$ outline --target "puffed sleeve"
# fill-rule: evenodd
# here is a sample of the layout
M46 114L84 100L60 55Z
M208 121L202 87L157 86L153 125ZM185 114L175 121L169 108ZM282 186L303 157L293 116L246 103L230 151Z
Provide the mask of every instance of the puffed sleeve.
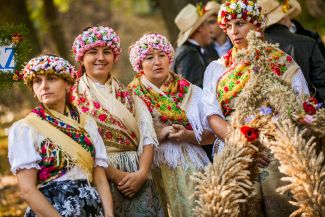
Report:
M291 82L292 86L293 89L295 93L301 95L301 94L305 95L309 95L309 90L307 84L307 83L302 72L300 68L299 68L297 72L293 77Z
M37 143L39 142L37 138L40 137L33 128L26 123L22 119L12 125L9 130L8 141L8 156L11 167L11 173L16 174L18 169L31 169L33 168L40 169L38 163L41 159L41 156L38 154L37 149L39 144Z
M85 124L85 129L89 134L94 144L95 148L96 155L95 156L95 166L100 166L106 168L108 167L108 160L106 151L104 143L98 131L98 127L94 119L89 116L87 116L86 125Z
M218 115L223 118L224 118L224 116L220 107L220 105L217 99L216 93L216 89L217 85L218 82L225 70L225 67L216 61L212 61L208 66L205 72L204 77L203 90L202 94L200 110L201 110L200 114L202 122L203 128L212 131L209 126L208 119L209 116L214 115Z

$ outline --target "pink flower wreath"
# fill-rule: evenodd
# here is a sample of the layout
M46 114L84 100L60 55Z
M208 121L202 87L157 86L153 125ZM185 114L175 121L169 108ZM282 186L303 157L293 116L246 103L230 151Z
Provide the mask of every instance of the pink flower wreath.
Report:
M169 61L170 65L172 63L174 55L174 49L168 39L162 35L157 33L149 33L151 34L146 34L143 36L130 47L129 58L134 71L139 72L141 71L142 67L141 65L146 56L151 53L154 49L163 51L167 54Z
M120 47L120 39L113 29L103 26L97 26L89 28L76 37L73 44L72 49L75 56L75 61L81 61L86 51L90 50L92 48L100 46L106 46L112 49L114 55L114 59L117 60L122 50Z

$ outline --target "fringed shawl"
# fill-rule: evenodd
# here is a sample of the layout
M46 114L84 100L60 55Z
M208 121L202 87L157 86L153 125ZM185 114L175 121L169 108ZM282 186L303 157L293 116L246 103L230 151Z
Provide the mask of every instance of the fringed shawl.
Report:
M109 164L118 169L129 171L136 171L138 168L138 156L143 152L143 143L144 137L140 131L140 125L150 125L151 123L151 132L147 132L153 139L155 144L151 144L157 147L158 143L152 124L152 119L149 112L147 116L143 115L143 109L147 109L143 104L141 100L136 97L127 89L115 79L111 76L105 84L103 89L100 91L96 84L84 74L72 89L72 102L79 107L81 111L90 115L96 120L101 135L106 146L109 157ZM146 127L150 130L150 126Z
M142 74L137 74L133 80L129 85L129 88L144 101L152 115L157 117L157 112L159 117L154 120L157 121L164 126L169 126L173 124L180 124L184 126L188 129L193 130L198 141L200 141L203 128L200 120L199 109L197 104L201 96L201 90L193 85L185 79L176 74L171 72L169 76L162 86L159 88L153 84ZM196 145L185 143L187 142L174 143L170 141L167 141L159 145L159 149L155 150L155 166L159 166L161 164L167 164L169 167L174 168L180 166L185 169L193 166L198 169L202 169L209 161L203 149Z

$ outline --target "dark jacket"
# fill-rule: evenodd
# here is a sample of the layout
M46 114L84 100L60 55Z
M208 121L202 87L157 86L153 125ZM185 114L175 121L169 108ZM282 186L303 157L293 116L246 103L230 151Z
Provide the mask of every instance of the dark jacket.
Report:
M205 58L208 63L208 64L213 61L219 59L220 57L217 52L215 48L214 49L214 45L213 43L205 47L206 54L205 52L204 56Z
M176 49L174 60L172 67L172 70L176 73L181 75L193 84L194 84L202 88L203 84L204 73L206 68L208 64L203 55L200 51L201 46L197 46L189 42L185 42L185 43Z
M316 91L316 98L324 103L325 97L325 61L315 40L309 37L292 33L291 33L287 27L279 24L275 24L265 29L265 34L266 40L273 43L280 43L280 49L282 50L294 58L295 61L301 68L309 87L310 93L312 96Z
M292 20L297 29L295 33L298 34L308 36L316 40L318 46L322 54L324 59L325 59L325 47L323 42L320 36L317 32L314 32L310 30L306 29L296 20Z

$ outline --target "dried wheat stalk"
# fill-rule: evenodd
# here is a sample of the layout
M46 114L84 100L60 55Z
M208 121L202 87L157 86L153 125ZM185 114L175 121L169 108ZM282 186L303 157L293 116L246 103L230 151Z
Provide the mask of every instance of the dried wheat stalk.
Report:
M247 142L241 133L239 129L237 129L232 131L227 142L226 140L227 145L219 157L215 157L214 164L210 164L203 173L197 173L192 176L192 179L196 184L194 196L197 198L194 212L195 216L204 217L216 216L217 217L236 217L240 212L240 204L246 202L246 198L250 195L253 189L253 184L250 180L250 169L252 162L252 157L258 151L257 147Z
M311 137L307 142L304 138L304 131L300 130L288 121L282 124L277 124L277 129L275 132L275 140L266 144L271 150L271 151L281 164L279 168L280 172L287 176L281 179L290 183L277 189L281 193L283 194L290 190L295 201L289 201L293 205L299 207L296 211L291 214L290 217L300 215L307 217L321 217L323 212L325 211L325 176L324 157L323 153L316 153L315 149L316 143L314 142L315 138Z
M257 147L247 142L240 133L239 128L246 124L260 131L259 142L269 148L280 163L280 171L286 175L285 180L291 183L279 188L280 193L291 191L294 199L291 203L300 208L290 215L295 216L300 215L308 217L313 216L317 217L325 216L324 204L325 174L323 154L316 154L315 145L313 138L307 141L303 139L304 132L295 126L292 119L303 112L302 103L305 97L297 97L290 86L273 74L266 63L267 54L264 52L266 47L275 46L267 43L263 43L251 32L248 37L249 43L249 55L239 52L238 57L245 61L249 61L260 70L256 73L252 73L251 78L235 102L235 111L232 116L231 124L235 129L231 131L229 138L222 153L215 160L213 164L208 166L204 172L195 174L193 178L196 183L195 193L197 205L194 210L195 215L204 217L209 216L238 216L240 209L240 204L245 203L252 192L252 181L256 171L251 166ZM308 126L318 136L325 137L325 110L319 110L315 116L312 124ZM259 115L259 108L263 105L271 107L276 117ZM245 118L252 115L256 118L248 124L244 122ZM262 55L257 62L255 59L255 50L261 51ZM282 125L274 123L287 123Z

